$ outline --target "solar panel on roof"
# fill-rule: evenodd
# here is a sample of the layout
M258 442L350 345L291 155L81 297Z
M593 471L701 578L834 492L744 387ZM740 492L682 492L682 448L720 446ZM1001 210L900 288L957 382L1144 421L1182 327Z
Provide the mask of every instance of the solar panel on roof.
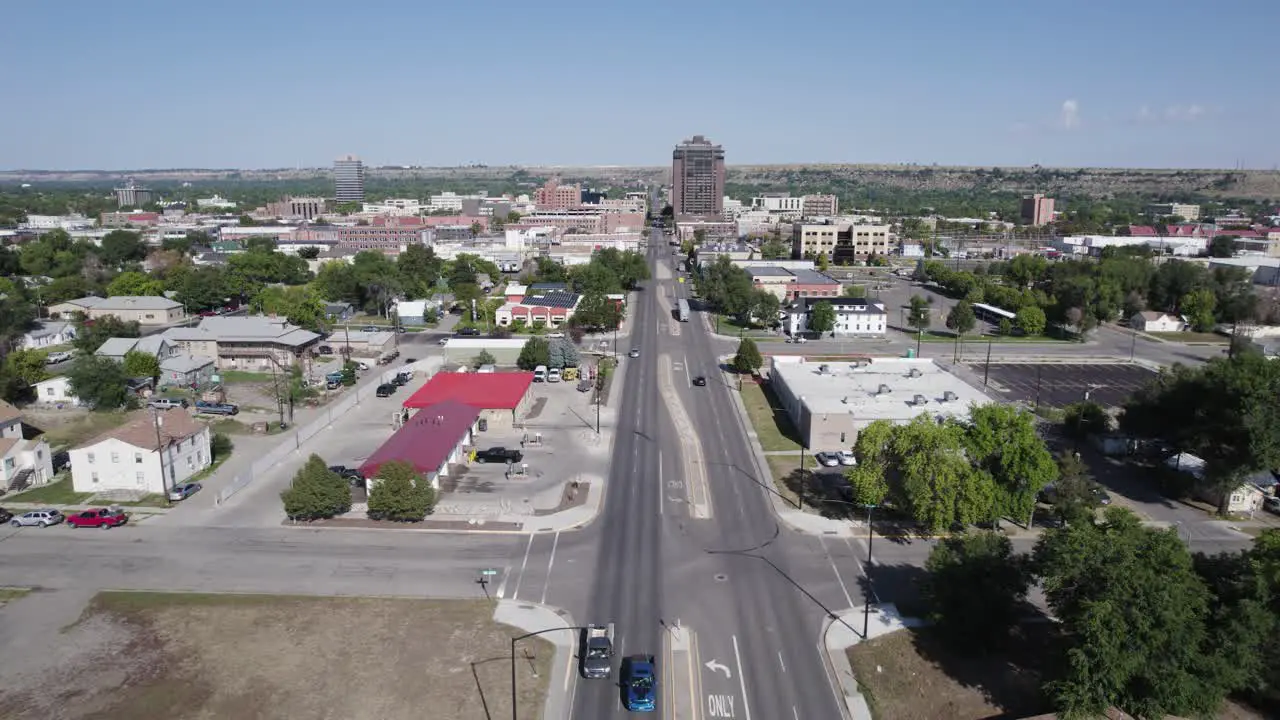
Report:
M521 304L528 306L540 306L556 308L572 308L576 303L578 298L577 294L557 291L551 291L538 296L526 297Z

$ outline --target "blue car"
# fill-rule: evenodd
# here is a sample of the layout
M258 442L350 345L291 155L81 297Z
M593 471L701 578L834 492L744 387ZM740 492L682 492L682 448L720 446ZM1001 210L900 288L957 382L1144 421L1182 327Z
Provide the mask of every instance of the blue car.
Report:
M641 712L653 712L656 708L656 681L654 665L654 657L650 655L637 655L626 658L623 664L622 672L625 691L625 706L628 711Z

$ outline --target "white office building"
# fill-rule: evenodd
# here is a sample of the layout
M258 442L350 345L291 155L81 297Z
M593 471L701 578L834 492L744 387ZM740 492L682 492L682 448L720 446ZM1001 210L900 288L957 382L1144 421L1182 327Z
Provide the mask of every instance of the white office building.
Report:
M354 155L347 155L334 162L335 194L335 201L340 204L350 202L363 202L365 195L364 183L365 173L362 161Z
M837 337L885 337L888 317L884 303L875 298L817 297L803 297L785 309L784 331L793 337L810 333L809 324L815 306L821 302L830 303L835 311L835 323L830 336Z

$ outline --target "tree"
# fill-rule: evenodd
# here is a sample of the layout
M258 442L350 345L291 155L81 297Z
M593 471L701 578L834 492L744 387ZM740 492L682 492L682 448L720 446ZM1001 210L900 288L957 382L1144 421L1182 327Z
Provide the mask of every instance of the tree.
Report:
M130 399L127 384L129 378L122 365L111 358L92 355L77 358L67 373L70 388L73 394L92 409L98 411L114 410L126 405Z
M320 247L311 246L302 247L297 249L297 256L305 260L309 260L318 259L320 252ZM411 245L408 247L415 247L417 246Z
M408 462L393 461L384 464L379 468L368 498L368 514L371 519L404 522L419 522L432 512L436 499L435 492L428 480L414 469Z
M930 618L944 638L963 653L997 649L1016 623L1026 597L1031 578L1025 559L1014 554L1009 537L985 531L946 538L931 551L925 566L927 574L920 590L929 605Z
M577 367L579 360L578 352L574 345L564 338L557 338L548 341L548 359L545 364L550 368L561 369L568 367Z
M139 233L125 230L115 230L106 234L102 239L98 254L103 263L113 269L130 262L139 262L145 258L148 251L148 247Z
M1070 716L1099 716L1113 706L1137 717L1156 718L1168 715L1214 716L1227 692L1237 689L1219 638L1208 627L1210 597L1206 585L1194 572L1189 552L1173 529L1157 530L1144 527L1136 516L1122 508L1108 508L1101 523L1074 523L1042 535L1033 556L1051 610L1060 623L1066 640L1060 660L1061 676L1045 685L1058 710Z
M920 295L913 295L909 301L907 322L908 326L916 330L918 334L921 334L929 328L931 323L931 310L928 301Z
M1044 487L1057 479L1058 469L1045 443L1037 433L1034 416L1030 412L1011 405L989 403L971 409L964 437L969 460L990 475L995 484L996 494L994 509L997 517L1008 517L1019 520L1030 517L1035 505L1037 495Z
M313 330L319 329L322 321L326 318L323 301L318 293L309 286L293 286L289 287L275 285L266 287L254 296L250 303L251 308L257 312L285 317L290 323Z
M1090 435L1100 435L1108 433L1112 428L1112 418L1101 405L1092 401L1085 401L1068 405L1063 410L1063 426L1068 436L1078 440L1083 439Z
M771 292L758 288L751 293L748 312L749 318L753 321L765 327L775 327L778 323L778 318L781 308L781 303L777 296Z
M767 260L774 260L788 258L791 254L791 248L786 244L777 238L770 238L761 245L760 249L761 257Z
M136 338L141 336L140 326L137 321L124 322L114 315L106 315L92 320L82 319L76 322L77 329L73 344L80 353L86 355L91 355L108 339L114 337L125 337Z
M124 355L123 362L123 369L127 376L133 378L149 378L154 381L160 377L160 364L156 356L150 353L136 350L131 350Z
M740 341L733 363L736 371L742 374L754 374L758 372L763 363L763 359L756 343L753 339L744 337Z
M1235 237L1228 235L1220 235L1213 237L1209 244L1208 251L1209 256L1215 258L1228 258L1233 257L1235 250Z
M867 298L867 286L854 284L852 285L845 286L842 293L844 297L853 298Z
M830 263L829 257L824 253L819 253L815 259L815 267L820 272L825 272L828 270Z
M481 349L480 353L474 358L472 364L475 369L486 365L492 365L496 364L496 358L486 349Z
M484 228L482 224L475 220L470 226L470 233L473 238L478 236L482 232Z
M437 256L432 248L417 244L410 244L397 256L396 265L402 286L410 297L425 298L433 294L441 278L445 263Z
M108 296L162 296L164 292L164 283L142 272L129 271L118 274L107 286L106 291Z
M809 330L816 333L820 336L834 330L836 319L836 312L832 303L825 301L819 301L812 307L807 325Z
M532 337L524 344L517 360L517 365L521 370L531 371L540 366L548 365L550 358L549 344L546 339L539 337Z
M566 282L568 278L567 270L563 264L549 257L538 257L535 261L535 275L538 281L545 282Z
M1045 313L1040 307L1033 305L1022 306L1017 312L1014 323L1018 330L1028 337L1042 336L1046 328L1047 322Z
M997 326L997 331L1000 336L1011 336L1013 332L1014 326L1013 322L1007 318L1001 318Z
M946 318L945 324L947 328L955 332L958 336L962 336L972 331L976 325L976 317L973 305L965 300L961 300L950 310Z
M913 518L930 532L937 533L957 525L966 525L995 519L996 490L994 482L989 473L974 467L964 452L964 428L953 422L937 423L930 415L922 414L911 422L896 429L891 443L893 459L900 485L896 493Z
M1053 486L1053 514L1066 523L1093 521L1094 510L1098 505L1098 486L1091 474L1087 465L1079 458L1077 453L1063 451L1056 458L1060 474Z
M889 494L889 486L885 476L885 464L878 459L861 462L845 472L844 476L851 489L850 503L862 507L882 505Z
M48 378L50 375L46 368L45 360L47 356L46 352L33 349L18 349L10 352L4 359L5 371L6 376L21 380L24 388Z
M1209 332L1213 330L1216 324L1214 313L1217 299L1212 290L1205 288L1192 291L1183 296L1179 304L1181 311L1195 332Z
M347 480L338 474L329 470L324 460L313 453L302 468L298 470L287 489L280 493L286 514L291 520L307 521L332 517L349 511L351 507L351 493Z

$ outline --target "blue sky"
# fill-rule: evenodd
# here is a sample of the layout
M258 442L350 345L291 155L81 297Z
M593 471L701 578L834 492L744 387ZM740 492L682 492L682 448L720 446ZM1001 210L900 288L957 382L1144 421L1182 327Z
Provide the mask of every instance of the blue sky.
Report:
M1280 162L1274 28L1280 23L1280 1L1222 0L1216 3L1126 0L1038 3L997 0L795 1L513 2L223 0L219 3L95 2L13 3L0 30L0 98L0 164L1 168L286 167L327 165L340 154L357 153L370 164L667 164L673 143L701 133L724 145L729 163L836 162L1009 165L1275 168Z

